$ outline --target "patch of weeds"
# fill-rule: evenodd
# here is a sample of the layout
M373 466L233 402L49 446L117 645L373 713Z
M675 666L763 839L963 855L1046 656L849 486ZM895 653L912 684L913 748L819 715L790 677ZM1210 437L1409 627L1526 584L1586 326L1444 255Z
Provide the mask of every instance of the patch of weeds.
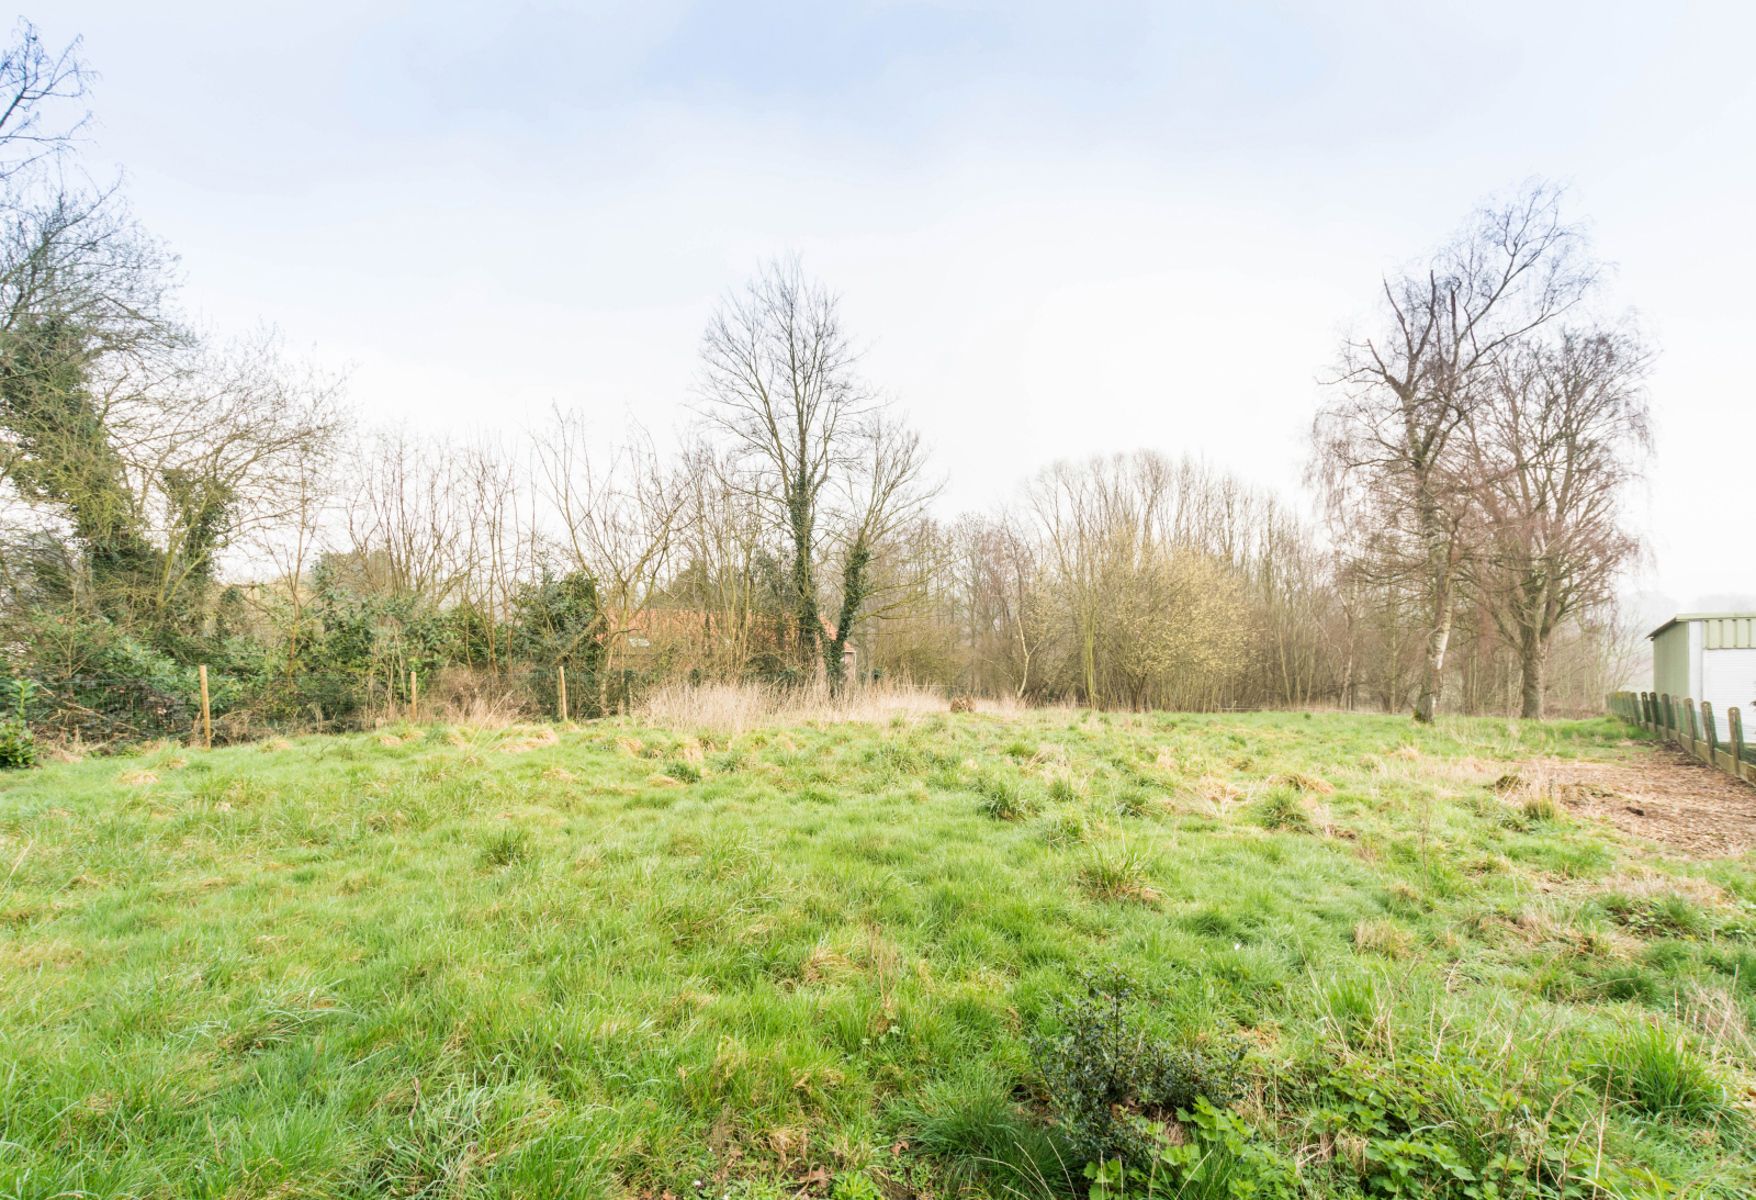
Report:
M1125 1120L1138 1131L1146 1149L1131 1161L1120 1156L1087 1165L1088 1200L1169 1200L1292 1200L1300 1194L1298 1170L1292 1161L1238 1115L1199 1097L1189 1109L1177 1111L1175 1121L1167 1124L1129 1113Z
M1031 1058L1041 1075L1050 1104L1076 1161L1089 1164L1115 1158L1143 1161L1152 1149L1129 1114L1162 1120L1191 1109L1202 1099L1224 1106L1241 1088L1241 1045L1166 1037L1150 1028L1145 1006L1128 983L1086 976L1081 994L1054 1002L1048 1015L1051 1031L1031 1039Z
M1648 936L1661 935L1684 937L1697 937L1706 933L1710 927L1707 917L1695 903L1681 895L1672 893L1643 896L1632 896L1620 893L1610 893L1601 898L1600 903L1612 919L1632 932Z
M513 827L501 830L493 835L484 843L480 856L481 865L490 868L504 868L530 861L535 856L535 849L528 831L521 828Z
M1704 1120L1719 1114L1725 1103L1725 1090L1707 1061L1682 1034L1652 1021L1610 1037L1593 1069L1593 1078L1611 1097L1644 1114L1684 1120Z

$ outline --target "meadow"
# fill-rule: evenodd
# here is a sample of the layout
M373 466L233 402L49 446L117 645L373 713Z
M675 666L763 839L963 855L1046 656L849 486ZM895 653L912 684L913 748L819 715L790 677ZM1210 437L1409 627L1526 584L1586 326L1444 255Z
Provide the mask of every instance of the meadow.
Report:
M901 715L877 721L781 722L736 731L616 720L561 727L413 727L203 751L170 745L0 775L0 1197L843 1197L850 1198L1053 1196L1747 1196L1756 1191L1749 1028L1756 1015L1756 875L1750 858L1690 859L1571 811L1567 767L1652 753L1619 723L1450 719L1422 729L1401 718L1333 714L1135 715L1061 711ZM1120 1145L1133 1168L1086 1167Z

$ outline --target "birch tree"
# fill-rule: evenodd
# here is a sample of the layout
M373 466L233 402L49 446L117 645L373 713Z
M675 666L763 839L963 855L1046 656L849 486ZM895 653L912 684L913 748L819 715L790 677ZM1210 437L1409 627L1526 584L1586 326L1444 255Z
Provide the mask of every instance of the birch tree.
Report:
M1490 397L1498 363L1524 338L1572 309L1590 289L1596 277L1577 230L1562 219L1559 192L1536 184L1510 201L1478 209L1461 232L1423 266L1383 278L1378 328L1344 342L1331 393L1314 423L1315 478L1350 530L1375 536L1390 565L1416 579L1423 595L1424 653L1414 712L1416 721L1432 721L1440 694L1459 590L1481 514L1467 451L1467 427L1477 409Z

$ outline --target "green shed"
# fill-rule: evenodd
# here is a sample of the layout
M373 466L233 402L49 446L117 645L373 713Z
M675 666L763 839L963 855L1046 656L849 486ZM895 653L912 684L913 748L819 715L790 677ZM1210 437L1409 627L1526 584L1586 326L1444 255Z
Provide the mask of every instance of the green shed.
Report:
M1653 692L1712 704L1720 737L1726 736L1725 712L1733 706L1740 708L1748 731L1756 721L1756 612L1679 614L1648 635L1653 645Z

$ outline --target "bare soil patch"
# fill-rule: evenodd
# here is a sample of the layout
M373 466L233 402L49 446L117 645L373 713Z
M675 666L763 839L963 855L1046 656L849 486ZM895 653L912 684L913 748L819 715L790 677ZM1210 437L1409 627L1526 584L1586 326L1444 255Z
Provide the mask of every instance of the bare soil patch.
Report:
M1556 799L1572 812L1605 820L1620 830L1672 846L1699 857L1732 856L1756 847L1756 789L1670 748L1641 747L1627 760L1612 762L1541 760L1526 765L1522 772L1529 779L1541 778L1553 786Z

